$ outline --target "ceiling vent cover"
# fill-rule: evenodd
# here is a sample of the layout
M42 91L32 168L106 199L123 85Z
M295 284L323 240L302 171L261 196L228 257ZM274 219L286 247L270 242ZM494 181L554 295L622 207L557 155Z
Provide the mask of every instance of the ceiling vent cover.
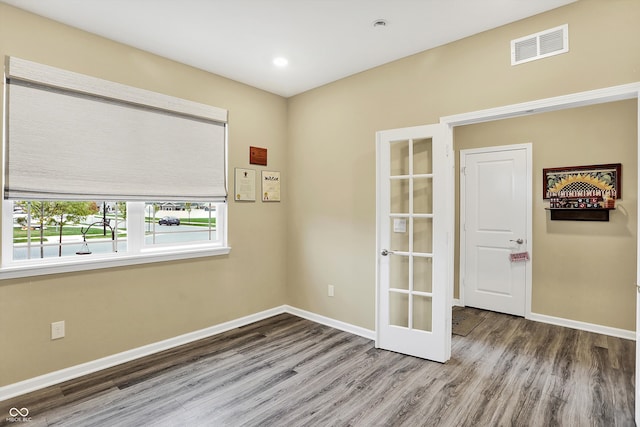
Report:
M569 51L568 36L568 24L560 26L517 39L511 41L511 65L515 65L536 60L555 55L565 53Z

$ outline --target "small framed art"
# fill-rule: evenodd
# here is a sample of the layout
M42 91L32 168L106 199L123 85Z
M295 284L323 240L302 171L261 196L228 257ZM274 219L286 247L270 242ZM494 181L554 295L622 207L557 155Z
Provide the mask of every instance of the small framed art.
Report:
M281 197L280 192L281 184L279 171L262 171L262 202L279 202Z
M255 201L256 197L256 171L253 169L249 169L235 168L235 201Z

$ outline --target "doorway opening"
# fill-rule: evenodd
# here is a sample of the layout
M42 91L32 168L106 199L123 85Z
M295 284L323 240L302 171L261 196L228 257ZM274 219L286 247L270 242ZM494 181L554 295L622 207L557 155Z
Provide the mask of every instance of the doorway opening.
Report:
M441 123L447 124L449 128L447 135L449 146L453 148L454 138L454 130L464 125L491 122L509 118L521 117L554 111L569 110L579 107L589 106L625 100L634 100L638 104L640 92L640 83L629 84L540 100L441 118ZM640 310L636 310L636 326L635 330L636 346L636 397L640 395L640 333ZM449 267L450 277L453 278L456 273L453 261L456 255L455 251L451 248L450 260L452 261ZM637 266L634 280L637 284L640 276L640 264L634 253L633 264ZM640 399L635 398L636 420L640 420ZM540 314L536 319L550 324L554 319ZM452 299L454 298L454 281L450 280L448 284ZM640 132L636 128L635 146L640 145ZM636 307L640 306L640 292L636 292L635 303ZM458 198L456 197L451 200L451 212L455 211L454 205ZM636 238L636 253L640 253L640 240ZM578 329L582 329L582 322L571 322ZM451 177L455 182L455 171L451 171ZM533 200L542 204L541 197ZM636 127L640 126L640 120L635 116L639 123ZM555 223L552 227L560 227ZM607 141L600 141L602 145ZM633 209L637 211L637 205ZM538 207L534 205L534 210Z

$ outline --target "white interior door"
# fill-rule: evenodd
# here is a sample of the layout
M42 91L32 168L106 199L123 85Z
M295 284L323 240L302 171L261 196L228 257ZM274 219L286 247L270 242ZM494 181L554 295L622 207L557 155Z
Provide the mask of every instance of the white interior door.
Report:
M376 347L440 362L448 361L451 351L451 307L447 292L448 224L454 212L449 212L447 200L453 195L447 193L451 179L448 166L453 156L449 155L444 136L446 126L437 124L377 132L377 312Z
M529 261L522 257L512 259L511 255L529 253L530 249L531 187L531 143L504 147L493 147L474 150L462 150L460 155L461 175L461 286L464 305L520 316L527 314L527 298L530 287L531 267Z

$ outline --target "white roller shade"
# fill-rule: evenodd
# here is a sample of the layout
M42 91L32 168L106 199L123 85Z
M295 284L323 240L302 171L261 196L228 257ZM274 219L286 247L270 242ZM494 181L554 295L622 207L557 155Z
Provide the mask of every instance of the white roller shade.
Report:
M138 201L171 200L186 201L222 201L226 199L226 111L220 109L74 73L10 57L8 78L7 133L5 172L5 198L16 199L102 200L106 199Z

